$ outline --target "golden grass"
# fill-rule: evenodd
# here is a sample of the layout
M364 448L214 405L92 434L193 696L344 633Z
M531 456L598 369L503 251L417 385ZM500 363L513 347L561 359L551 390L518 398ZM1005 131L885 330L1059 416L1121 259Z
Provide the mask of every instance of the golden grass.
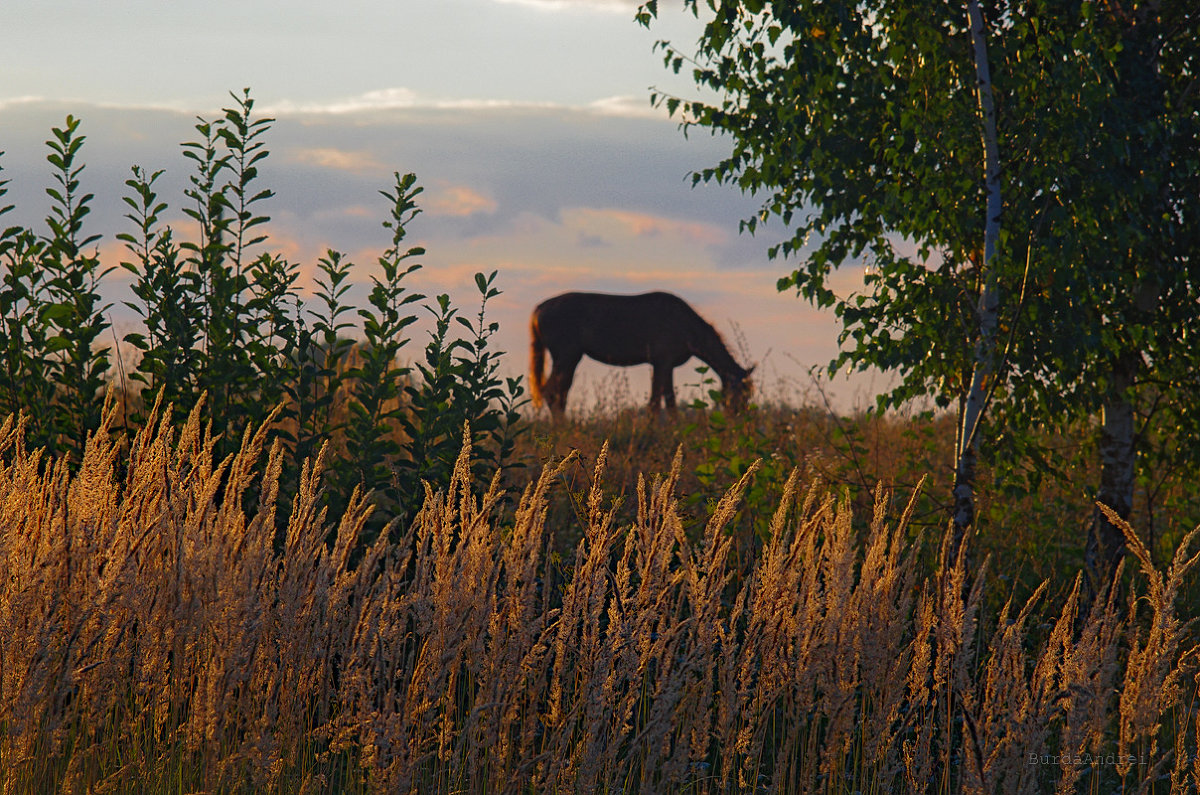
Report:
M548 524L551 495L576 464L570 457L543 468L505 520L499 479L481 485L472 478L466 444L450 482L428 492L411 528L393 527L365 550L357 538L371 508L356 494L344 516L327 518L318 507L322 458L307 467L285 531L277 534L274 514L282 452L251 431L230 459L213 461L213 434L194 412L178 433L160 408L128 443L111 442L106 427L92 439L77 474L24 449L20 422L8 418L0 432L0 782L4 792L357 792L420 793L1027 792L1194 791L1197 787L1196 643L1190 621L1176 616L1179 590L1196 562L1189 534L1164 574L1128 530L1143 587L1082 604L1079 581L1060 599L1045 585L1022 603L988 613L986 563L974 571L943 542L932 570L922 563L923 542L910 537L915 498L896 516L880 488L865 532L856 531L851 500L788 476L754 559L737 561L731 523L755 476L754 466L711 508L701 533L687 533L681 509L681 453L656 478L638 477L627 522L603 493L608 447L596 454L571 530ZM554 535L575 537L572 559L557 561Z

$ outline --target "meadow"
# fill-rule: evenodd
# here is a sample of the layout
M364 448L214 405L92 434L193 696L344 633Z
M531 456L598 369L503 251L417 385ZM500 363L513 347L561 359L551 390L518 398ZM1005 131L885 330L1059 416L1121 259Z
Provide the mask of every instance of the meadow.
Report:
M832 485L838 445L805 447L809 460L753 498L761 463L712 492L686 460L705 447L670 450L663 443L693 433L685 423L665 432L631 414L538 429L542 442L576 445L606 428L615 440L550 461L515 494L473 475L466 443L447 483L428 487L416 518L362 543L371 505L357 492L339 516L320 507L325 450L304 471L282 528L277 515L284 444L253 428L230 458L214 459L215 435L196 410L178 427L160 405L133 438L109 432L119 412L114 400L75 470L25 449L21 422L8 418L0 432L0 545L7 573L1 587L0 766L5 792L1043 792L1179 791L1196 786L1195 640L1185 596L1195 534L1188 534L1163 572L1130 529L1133 575L1127 590L1082 603L1079 576L1045 580L1026 595L1005 576L1019 556L973 553L949 560L938 520L915 521L930 483L901 496L880 485L872 492ZM880 427L873 454L905 456L922 447L904 427ZM619 445L652 445L643 460L666 456L667 468L622 485L635 462Z
M104 271L89 249L74 119L52 134L57 203L44 232L11 228L0 234L0 409L0 785L5 793L370 793L1172 792L1200 790L1195 567L1194 468L1172 465L1145 472L1116 587L1091 593L1080 574L1096 428L1038 429L1042 461L992 462L980 480L980 515L967 544L950 554L947 513L954 417L932 413L837 412L794 385L760 384L756 405L738 416L722 412L701 369L690 405L668 422L625 407L631 398L621 383L573 403L569 420L555 424L528 409L520 379L501 378L486 313L496 276L479 274L480 312L462 318L446 296L414 296L402 284L420 253L403 242L421 190L409 174L385 194L391 245L375 264L367 306L343 303L352 266L333 250L321 261L318 295L301 307L292 264L261 250L255 163L265 155L248 94L187 146L197 169L185 204L202 235L182 242L163 224L152 172L132 172L128 268L146 332L127 336L129 363L100 343L110 328L94 288ZM438 320L423 350L404 348L418 307Z

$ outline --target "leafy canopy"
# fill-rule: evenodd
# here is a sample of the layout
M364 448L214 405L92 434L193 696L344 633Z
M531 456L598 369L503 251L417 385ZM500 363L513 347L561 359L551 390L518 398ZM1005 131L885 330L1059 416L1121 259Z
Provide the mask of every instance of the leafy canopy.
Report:
M843 352L831 367L896 369L903 378L882 404L895 405L925 394L946 406L964 395L979 325L976 317L985 222L983 151L965 7L956 4L894 0L878 3L685 1L686 8L707 22L694 53L660 41L668 69L688 69L708 101L657 96L685 125L725 133L733 144L728 158L693 175L695 180L728 183L763 197L762 212L742 225L753 233L768 219L782 220L790 235L769 250L797 266L778 283L841 317ZM987 3L988 49L998 109L1004 204L995 272L1001 296L999 381L994 396L1007 425L1089 414L1101 407L1114 365L1134 359L1142 384L1175 391L1175 407L1186 413L1184 384L1195 381L1198 186L1197 9L1183 1L1149 5L1051 1ZM837 295L832 269L860 261L868 265L861 292ZM657 16L657 3L649 2L638 13L643 25Z

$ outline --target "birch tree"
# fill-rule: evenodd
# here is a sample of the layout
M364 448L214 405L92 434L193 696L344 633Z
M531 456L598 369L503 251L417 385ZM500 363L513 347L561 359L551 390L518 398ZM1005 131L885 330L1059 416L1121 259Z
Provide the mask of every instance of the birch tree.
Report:
M967 8L982 124L983 169L985 174L986 209L982 266L983 276L978 308L979 331L976 342L973 372L961 413L955 449L954 510L955 548L963 535L974 523L974 487L976 478L977 436L985 411L988 397L987 385L997 377L995 362L996 334L999 317L998 281L993 267L999 235L1002 204L1000 177L1000 159L996 123L996 115L988 57L984 18L977 0L969 0Z
M970 523L974 446L997 462L1026 461L1032 480L1055 467L1053 452L1040 447L1035 428L1096 421L1102 475L1092 494L1127 517L1132 509L1132 482L1150 428L1173 434L1179 455L1195 461L1200 362L1200 265L1197 261L1198 198L1197 16L1200 10L1185 0L1092 2L1084 0L853 3L686 0L683 5L706 24L695 48L660 41L667 68L691 72L700 98L657 96L684 126L723 133L732 146L728 158L693 175L695 180L732 184L763 198L761 213L743 222L745 231L785 228L768 252L793 264L778 286L837 313L843 351L830 367L897 371L900 383L881 399L881 407L898 407L919 396L959 410L954 516L960 530ZM1087 531L1091 566L1098 575L1120 553L1120 535L1097 514ZM836 295L829 279L834 268L866 264L861 291ZM659 5L648 1L638 11L641 23L652 24Z

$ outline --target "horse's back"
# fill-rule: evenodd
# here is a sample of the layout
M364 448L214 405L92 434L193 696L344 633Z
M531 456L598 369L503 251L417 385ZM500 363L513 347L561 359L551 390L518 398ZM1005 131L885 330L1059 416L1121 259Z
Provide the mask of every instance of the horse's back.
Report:
M572 319L594 321L606 317L621 319L663 316L696 315L693 309L682 299L671 293L658 291L634 295L585 292L567 292L543 301L535 308L535 316L540 320Z
M578 292L569 292L550 298L538 305L534 312L534 321L545 344L551 351L572 349L609 364L629 364L649 361L656 348L669 348L673 359L683 352L690 327L699 317L684 300L670 293L658 292L630 295Z

